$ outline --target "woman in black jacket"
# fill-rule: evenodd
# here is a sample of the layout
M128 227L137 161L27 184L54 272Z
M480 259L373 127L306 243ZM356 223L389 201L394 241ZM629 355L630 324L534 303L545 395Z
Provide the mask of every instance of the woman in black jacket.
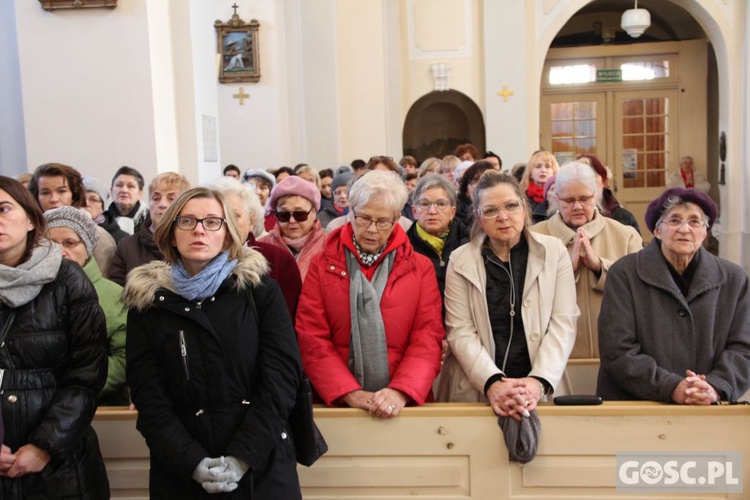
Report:
M151 454L150 483L151 498L197 499L210 497L209 493L230 493L222 498L300 499L294 445L288 432L287 418L294 402L302 371L299 351L289 313L277 283L267 277L268 263L257 251L242 246L233 212L228 209L220 193L202 187L185 191L166 211L154 237L167 262L153 262L133 270L123 293L128 308L127 378L138 413L137 427L144 436Z
M62 259L61 248L42 237L46 229L43 214L30 192L15 180L0 175L0 351L2 420L4 436L0 457L0 499L34 499L67 498L99 500L110 498L109 486L96 435L90 424L94 416L97 396L106 381L108 348L104 317L93 286L81 268L74 262Z

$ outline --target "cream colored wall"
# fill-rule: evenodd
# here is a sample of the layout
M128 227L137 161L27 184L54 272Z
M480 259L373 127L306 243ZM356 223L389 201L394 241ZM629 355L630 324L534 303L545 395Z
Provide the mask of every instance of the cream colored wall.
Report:
M64 162L107 181L120 165L131 165L150 177L156 174L156 144L149 48L149 33L146 0L131 0L120 4L116 10L101 9L44 11L36 1L15 1L24 117L24 127L29 168L51 161Z

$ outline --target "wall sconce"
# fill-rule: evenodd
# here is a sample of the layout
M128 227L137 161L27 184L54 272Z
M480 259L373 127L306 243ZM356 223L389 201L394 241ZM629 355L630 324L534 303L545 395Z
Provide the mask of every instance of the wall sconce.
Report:
M621 26L631 37L636 38L640 37L643 33L650 25L651 20L649 11L645 9L638 9L638 0L635 0L635 5L634 9L629 9L624 12L621 19Z

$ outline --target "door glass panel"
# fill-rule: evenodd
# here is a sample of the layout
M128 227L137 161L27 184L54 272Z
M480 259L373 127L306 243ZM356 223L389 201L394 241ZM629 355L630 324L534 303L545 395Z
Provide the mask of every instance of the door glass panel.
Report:
M550 110L552 137L552 153L559 157L559 153L567 153L565 157L573 157L583 154L596 154L596 112L596 101L572 101L574 102L551 103Z
M669 100L666 96L656 98L628 99L622 100L623 131L622 136L623 158L623 180L625 188L648 187L663 187L665 183L668 153L667 149L669 128L668 121Z

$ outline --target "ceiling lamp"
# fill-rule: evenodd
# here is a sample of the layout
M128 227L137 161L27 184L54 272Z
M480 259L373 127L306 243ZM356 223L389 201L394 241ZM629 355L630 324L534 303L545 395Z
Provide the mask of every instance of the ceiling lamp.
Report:
M635 0L635 8L626 10L623 14L621 20L621 26L631 37L636 38L640 37L643 33L650 25L651 21L649 11L645 9L638 9L638 0Z

